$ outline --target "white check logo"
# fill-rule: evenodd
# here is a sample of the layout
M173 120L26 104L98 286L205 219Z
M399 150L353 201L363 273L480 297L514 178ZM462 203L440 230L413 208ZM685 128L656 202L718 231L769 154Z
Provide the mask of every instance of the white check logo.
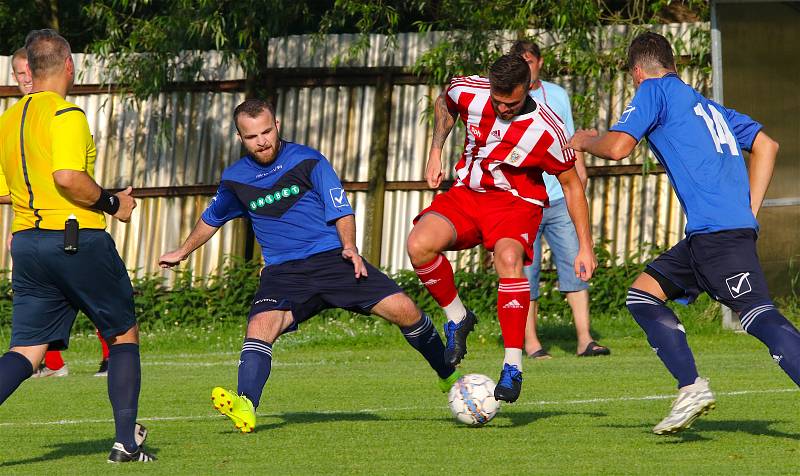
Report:
M748 272L738 274L726 279L726 283L730 291L732 297L736 298L745 294L749 293L752 289L748 279L750 273Z
M349 206L345 192L345 190L341 188L333 188L329 190L332 201L335 207L340 208L347 206Z
M737 293L739 292L742 286L742 285L749 274L750 273L745 273L743 274L742 274L739 280L739 281L735 287L732 287L732 290Z

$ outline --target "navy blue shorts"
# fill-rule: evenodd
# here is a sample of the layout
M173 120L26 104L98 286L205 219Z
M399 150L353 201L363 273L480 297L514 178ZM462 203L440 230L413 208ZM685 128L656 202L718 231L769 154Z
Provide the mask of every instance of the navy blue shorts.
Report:
M11 253L13 261L12 281L13 303L11 347L38 345L48 343L51 350L60 350L68 348L70 331L78 310L85 312L106 339L129 330L135 323L133 291L129 277L111 236L103 230L81 229L79 233L79 252L67 255L63 249L63 231L30 229L15 233L12 240Z
M356 280L352 262L341 257L341 248L312 255L304 260L294 260L264 268L261 273L260 286L254 297L249 318L259 313L274 310L289 310L293 313L294 323L288 330L295 330L298 324L327 308L340 308L367 315L374 306L385 298L403 291L392 279L364 260L368 275Z
M684 239L647 266L683 291L683 296L670 297L680 302L691 303L703 292L737 312L742 313L759 305L772 303L762 269L757 254L756 243L757 235L754 229L737 229L705 234L696 234Z

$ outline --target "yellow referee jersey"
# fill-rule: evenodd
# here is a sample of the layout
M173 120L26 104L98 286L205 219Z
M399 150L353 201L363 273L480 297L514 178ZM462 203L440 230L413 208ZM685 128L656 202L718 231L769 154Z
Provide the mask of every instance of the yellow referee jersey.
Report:
M104 213L75 205L61 194L54 182L53 171L68 170L84 171L93 178L96 155L96 148L84 113L80 108L53 92L45 91L26 95L0 117L0 195L11 194L14 216L12 232L35 228L55 230L64 229L65 222L72 213L76 216L81 228L105 229Z

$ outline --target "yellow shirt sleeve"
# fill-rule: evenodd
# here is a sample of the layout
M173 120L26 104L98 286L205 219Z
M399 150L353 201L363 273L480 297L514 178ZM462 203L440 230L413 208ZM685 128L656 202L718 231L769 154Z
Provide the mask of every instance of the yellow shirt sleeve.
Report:
M58 111L51 124L52 150L52 171L61 170L67 170L86 171L89 153L93 143L87 120L82 110L76 107L68 107Z

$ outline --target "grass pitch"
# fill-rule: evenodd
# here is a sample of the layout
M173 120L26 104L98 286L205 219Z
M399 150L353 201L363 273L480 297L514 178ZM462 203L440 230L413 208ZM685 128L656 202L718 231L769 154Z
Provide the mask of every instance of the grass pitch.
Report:
M608 331L601 341L614 351L610 357L576 358L568 341L550 349L555 358L549 361L525 362L523 393L517 404L503 405L497 417L484 428L471 428L456 423L448 411L446 397L436 389L435 375L394 329L381 324L376 336L315 342L307 340L324 321L314 321L300 334L276 345L273 371L259 408L256 432L247 436L237 433L229 421L211 409L210 390L216 384L235 389L240 330L188 333L182 329L143 337L143 381L139 420L151 429L147 447L160 459L154 464L111 466L104 462L113 440L112 412L106 397L105 379L92 377L97 365L97 344L92 336L77 337L66 356L71 372L68 378L29 380L0 408L0 474L10 474L220 474L799 474L800 466L800 392L769 357L766 349L750 336L725 332L706 332L690 337L702 376L709 377L718 400L717 409L677 436L655 436L649 431L667 412L675 392L672 380L638 331ZM463 370L497 378L503 351L493 336L474 337Z

